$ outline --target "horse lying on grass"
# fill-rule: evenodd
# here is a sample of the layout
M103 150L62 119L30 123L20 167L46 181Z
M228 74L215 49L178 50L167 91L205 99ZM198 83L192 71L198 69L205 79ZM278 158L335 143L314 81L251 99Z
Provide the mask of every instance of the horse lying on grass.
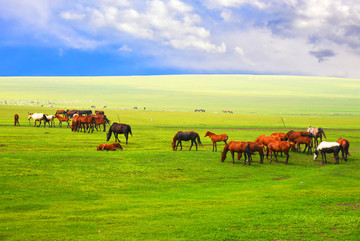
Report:
M123 147L119 144L121 143L113 143L111 144L100 144L97 148L98 152L99 150L103 151L107 151L111 150L112 151L116 151L118 149L123 150Z

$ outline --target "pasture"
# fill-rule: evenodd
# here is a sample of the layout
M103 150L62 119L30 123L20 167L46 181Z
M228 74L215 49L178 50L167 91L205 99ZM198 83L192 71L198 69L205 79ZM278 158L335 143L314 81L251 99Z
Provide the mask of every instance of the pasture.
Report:
M239 99L227 88L212 88L217 82L208 80L208 85L201 96L191 98L190 92L201 93L202 89L197 86L187 92L182 85L178 91L155 81L150 90L139 90L138 96L130 94L118 95L116 88L107 95L112 85L101 88L98 80L83 84L88 93L74 97L73 92L81 82L75 83L73 87L59 87L60 83L54 78L55 84L48 83L42 89L37 81L31 82L35 87L29 91L15 89L21 85L15 80L12 86L0 80L1 86L7 86L6 99L13 101L22 96L22 101L30 100L32 90L39 91L36 98L43 102L52 98L52 102L59 103L61 96L80 108L101 100L110 107L104 111L110 120L130 124L134 135L129 137L127 146L123 135L119 135L124 151L95 151L100 143L112 143L114 138L106 142L106 133L96 131L92 134L71 132L69 128L33 127L33 120L29 126L27 112L39 112L54 114L57 108L41 107L36 102L31 105L0 105L0 200L0 238L5 240L253 240L358 240L360 235L360 153L360 125L359 100L354 89L358 89L359 81L347 80L353 84L349 95L339 93L331 99L332 92L327 89L321 92L315 107L311 96L306 96L303 92L284 103L285 96L272 87L268 99L281 105L272 105L268 102L251 102L260 96L249 94L244 105L239 103L226 105L226 101ZM289 165L284 165L285 157L280 157L278 162L259 164L259 155L253 156L253 163L249 166L242 166L243 158L233 165L229 153L224 163L219 162L224 143L218 143L218 152L212 152L212 143L209 137L204 137L205 132L209 130L217 134L226 133L230 140L253 141L261 134L269 135L273 132L286 132L291 129L305 130L310 125L323 127L330 142L342 137L351 142L349 159L346 163L340 158L340 165L334 165L335 159L329 154L330 163L321 166L321 158L313 162L312 155L290 152ZM173 137L178 130L192 130L198 132L204 146L200 146L198 151L188 151L189 143L183 143L183 151L172 151L171 144ZM148 110L119 110L124 107L130 108L135 105L146 106ZM20 126L14 126L14 113L19 113ZM128 81L128 89L134 90L141 87ZM194 108L205 108L207 113L193 113ZM222 109L232 109L236 114L221 114ZM86 99L87 104L74 102L75 98ZM282 93L293 90L290 85L281 89ZM55 86L60 88L60 92L48 91ZM215 93L220 99L213 100L209 97ZM99 94L95 97L87 94L94 94L97 88ZM22 83L28 85L31 80L25 79ZM203 106L193 102L201 99ZM280 117L284 117L285 129ZM162 103L167 105L162 112ZM163 93L157 97L156 91ZM66 84L71 81L63 78Z

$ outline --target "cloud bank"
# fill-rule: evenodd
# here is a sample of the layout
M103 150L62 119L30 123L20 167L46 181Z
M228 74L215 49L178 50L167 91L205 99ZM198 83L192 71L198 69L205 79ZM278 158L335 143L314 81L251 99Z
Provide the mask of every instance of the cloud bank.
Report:
M61 49L61 57L66 53L65 49L79 49L83 51L96 51L104 48L111 54L124 54L133 55L138 58L150 56L153 60L152 65L161 68L174 68L196 73L247 73L331 76L360 78L360 71L356 64L360 62L360 3L355 0L280 0L276 1L260 0L207 0L201 1L161 0L135 1L121 0L75 0L71 1L49 0L34 0L30 2L25 0L0 0L0 24L8 33L0 43L2 46L15 45L29 46L40 45Z

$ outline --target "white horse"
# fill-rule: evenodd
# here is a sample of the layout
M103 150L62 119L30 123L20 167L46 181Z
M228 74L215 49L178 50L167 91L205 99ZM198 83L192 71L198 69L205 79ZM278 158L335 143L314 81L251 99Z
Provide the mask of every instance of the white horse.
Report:
M37 127L39 127L41 124L41 120L42 122L44 114L42 113L29 113L28 117L29 123L30 125L30 120L31 118L35 121L34 126L36 126L36 122L39 121L40 123Z
M325 163L327 163L326 157L326 153L334 153L335 159L336 160L335 164L339 164L339 152L342 151L342 156L344 160L344 157L343 146L336 142L328 142L322 141L315 150L313 159L314 161L317 159L319 152L321 153L322 157L322 164L324 164L324 160L325 158Z
M55 116L53 115L48 115L44 114L43 117L44 122L45 120L44 127L46 126L46 123L49 123L49 125L51 128L53 124L55 128Z

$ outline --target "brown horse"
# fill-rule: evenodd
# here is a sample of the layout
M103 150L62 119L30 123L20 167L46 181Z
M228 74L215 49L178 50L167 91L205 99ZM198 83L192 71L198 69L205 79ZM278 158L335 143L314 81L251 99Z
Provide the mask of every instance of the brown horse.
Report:
M221 162L224 162L225 158L226 160L226 155L229 150L232 156L233 164L235 163L234 160L234 152L240 153L244 152L244 153L245 158L243 166L244 164L245 166L247 159L250 166L252 160L251 156L253 153L250 149L250 144L246 142L242 142L232 141L225 146L224 150L221 155Z
M289 141L293 142L296 138L300 136L303 136L311 138L314 136L309 132L301 131L296 131L290 130L292 131L289 131L286 135Z
M289 154L290 148L295 145L293 142L281 141L273 141L268 144L266 152L267 152L267 157L269 152L270 152L270 164L272 161L272 153L274 152L275 159L277 162L277 152L283 152L286 156L287 157L285 163L286 164L288 164Z
M285 133L273 133L269 136L274 137L278 137L283 141L287 141L288 139Z
M250 151L254 152L258 152L260 156L260 164L263 164L264 154L264 145L256 142L247 142L250 146ZM242 156L242 152L239 152L238 155L237 160L240 160Z
M18 126L16 125L20 126L19 121L19 116L20 115L16 114L14 116L14 126Z
M109 131L107 134L107 140L108 142L111 137L112 133L114 133L115 141L121 142L120 141L118 138L118 134L124 134L124 135L126 139L126 144L128 144L128 136L129 132L132 136L132 133L130 125L124 124L122 124L114 122L109 129Z
M272 136L260 135L254 142L262 144L266 146L267 147L270 142L275 141L281 141L280 137L276 136ZM266 155L267 160L268 158L268 152L266 152L267 153Z
M213 143L213 153L214 151L214 147L216 152L217 150L217 146L216 142L224 141L225 145L228 143L226 142L228 139L228 135L224 134L216 135L216 134L209 131L207 131L204 136L204 137L209 136Z
M106 124L110 124L110 122L105 115L92 115L92 118L93 116L95 123L95 127L97 131L99 126L100 128L100 125L103 125L103 132L107 131L106 130Z
M74 130L72 131L78 131L80 130L79 127L84 129L84 134L88 129L88 133L93 132L94 128L93 126L94 122L94 118L91 116L77 116L75 121ZM73 118L73 122L74 124L74 120Z
M338 143L343 146L343 156L345 161L347 161L347 155L349 155L350 157L349 148L350 144L348 140L346 139L340 138L337 140L337 144Z
M313 142L311 138L304 136L300 136L296 138L295 137L294 141L296 148L297 146L297 151L300 152L301 152L301 148L300 146L301 144L305 144L305 147L303 153L306 151L306 147L308 150L307 154L310 154L311 152L311 150L313 146Z
M113 150L111 151L116 151L118 149L123 150L123 147L119 144L121 143L113 143L111 144L100 144L97 148L97 150L106 151Z
M70 121L69 117L63 117L57 114L56 113L55 118L57 118L59 120L59 124L61 128L62 126L62 122L66 122L68 124L67 128L71 127L70 126L69 120Z

